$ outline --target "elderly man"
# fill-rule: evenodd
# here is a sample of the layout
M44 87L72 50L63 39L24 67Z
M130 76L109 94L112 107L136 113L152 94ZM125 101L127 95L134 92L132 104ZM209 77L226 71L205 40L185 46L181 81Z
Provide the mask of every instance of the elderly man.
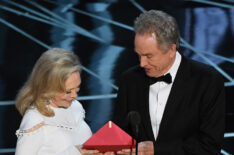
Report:
M134 111L139 112L141 119L137 139L140 143L139 148L139 153L162 155L215 155L220 154L221 148L221 144L224 132L225 122L225 105L224 82L222 76L214 69L207 65L188 59L178 52L180 37L179 30L175 19L171 16L164 12L155 10L151 10L140 15L135 21L134 27L135 31L135 51L139 58L140 65L132 68L125 72L121 79L121 83L119 88L117 101L115 105L114 120L117 124L135 138L134 129L125 121L129 112ZM123 150L118 153L125 153L129 150Z

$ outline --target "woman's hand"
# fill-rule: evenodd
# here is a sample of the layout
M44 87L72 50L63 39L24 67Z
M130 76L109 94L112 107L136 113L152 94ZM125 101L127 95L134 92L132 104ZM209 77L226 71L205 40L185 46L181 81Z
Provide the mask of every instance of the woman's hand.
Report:
M76 146L78 150L79 150L82 155L93 155L91 154L98 155L115 155L115 153L113 152L109 152L101 153L97 150L92 150L82 149L83 146L81 145L77 145L79 146Z
M117 152L118 155L135 155L135 148L131 149L123 149Z
M96 155L100 155L103 154L98 152L100 151L96 150L92 150L82 149L83 146L81 145L77 145L79 146L76 146L78 150L79 150L82 155L92 155L92 154Z
M113 152L107 152L103 153L103 155L115 155L115 153Z

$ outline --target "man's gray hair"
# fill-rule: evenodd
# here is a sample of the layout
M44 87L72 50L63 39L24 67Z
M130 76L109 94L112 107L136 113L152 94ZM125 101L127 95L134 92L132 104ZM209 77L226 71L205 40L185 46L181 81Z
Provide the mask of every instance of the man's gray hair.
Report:
M168 51L172 44L176 44L176 49L180 48L179 47L180 39L180 34L178 26L176 21L175 18L166 13L162 11L156 10L151 10L144 13L140 14L140 16L136 18L136 19L134 23L134 29L136 34L140 34L153 33L157 36L156 37L158 43L159 49L163 50L164 52Z

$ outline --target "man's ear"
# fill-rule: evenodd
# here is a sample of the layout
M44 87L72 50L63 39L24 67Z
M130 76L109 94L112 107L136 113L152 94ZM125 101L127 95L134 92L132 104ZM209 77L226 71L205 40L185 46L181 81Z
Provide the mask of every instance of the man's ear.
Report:
M175 57L176 53L176 44L172 44L170 49L168 50L170 50L169 54L170 52L170 57L173 57L171 58Z

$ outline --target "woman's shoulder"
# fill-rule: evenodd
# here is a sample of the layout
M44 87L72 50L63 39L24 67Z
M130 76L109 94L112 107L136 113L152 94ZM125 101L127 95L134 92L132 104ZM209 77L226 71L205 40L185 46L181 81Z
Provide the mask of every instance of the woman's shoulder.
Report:
M22 130L27 130L39 124L43 123L43 119L44 121L42 114L40 114L40 112L35 108L32 108L28 109L23 117L21 122L20 127L19 129Z
M85 117L85 111L82 105L78 100L74 100L70 108L71 108L72 111L75 116L76 121L77 120L84 119Z
M77 112L77 111L84 112L84 110L82 104L77 100L73 100L72 104L70 108L73 110Z

